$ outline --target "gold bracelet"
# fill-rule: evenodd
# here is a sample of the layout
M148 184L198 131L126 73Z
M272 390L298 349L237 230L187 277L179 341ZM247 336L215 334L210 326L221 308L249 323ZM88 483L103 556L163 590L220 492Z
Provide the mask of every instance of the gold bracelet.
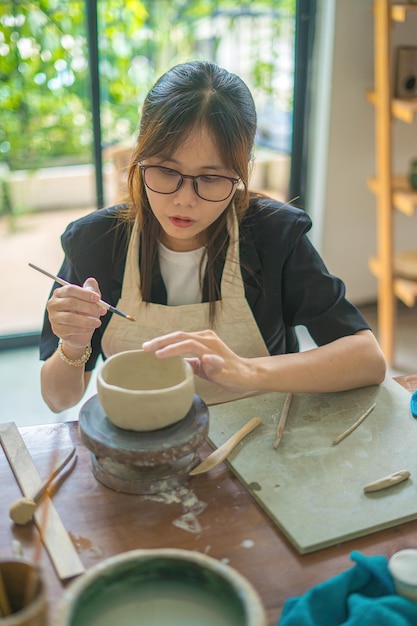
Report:
M81 358L74 360L69 358L64 352L62 347L63 341L62 339L59 339L58 346L58 352L61 359L67 364L75 367L79 367L85 364L91 356L92 350L91 344L86 347L84 353Z

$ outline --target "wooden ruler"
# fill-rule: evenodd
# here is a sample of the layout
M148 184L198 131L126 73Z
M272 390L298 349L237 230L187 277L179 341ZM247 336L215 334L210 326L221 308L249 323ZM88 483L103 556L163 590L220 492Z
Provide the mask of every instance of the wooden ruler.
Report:
M34 522L40 532L42 522L42 530L41 534L43 542L57 573L58 577L63 580L82 574L85 569L67 532L51 500L46 495L34 514ZM0 441L16 479L24 496L31 497L41 486L42 480L19 431L15 423L0 424Z

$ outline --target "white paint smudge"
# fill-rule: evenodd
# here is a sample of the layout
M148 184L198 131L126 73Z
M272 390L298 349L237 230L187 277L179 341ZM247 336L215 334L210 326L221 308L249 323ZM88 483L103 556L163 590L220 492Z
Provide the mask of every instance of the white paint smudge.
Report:
M255 545L253 540L247 539L248 540L244 540L241 542L241 546L245 548L251 548Z
M207 504L199 500L193 491L189 490L185 487L181 487L174 490L146 496L146 498L157 502L168 504L181 504L183 508L183 515L173 520L172 524L177 527L189 532L196 534L201 532L202 528L197 517L200 514L205 510Z
M172 523L173 525L186 531L193 533L201 533L202 528L196 516L192 513L184 513L182 516L176 519Z
M103 551L100 547L96 546L92 546L88 551L88 553L91 558L96 559L103 558Z

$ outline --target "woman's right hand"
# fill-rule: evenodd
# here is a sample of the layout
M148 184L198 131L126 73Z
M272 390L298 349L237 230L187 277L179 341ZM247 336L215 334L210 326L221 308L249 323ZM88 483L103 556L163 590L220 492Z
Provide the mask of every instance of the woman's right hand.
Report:
M68 285L56 288L46 306L53 333L64 341L66 345L75 348L83 348L90 343L94 330L102 325L100 317L108 312L99 302L101 295L97 281L91 277L86 279L82 287L74 285Z

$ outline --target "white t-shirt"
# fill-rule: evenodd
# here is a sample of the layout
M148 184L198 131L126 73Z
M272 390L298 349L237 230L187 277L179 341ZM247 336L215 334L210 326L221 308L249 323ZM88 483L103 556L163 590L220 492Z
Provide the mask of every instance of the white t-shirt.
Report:
M160 242L158 243L160 270L167 292L167 304L172 306L201 303L202 299L202 292L200 287L199 272L200 261L204 252L204 247L192 251L184 252L178 252L170 250ZM202 269L202 275L204 275L207 259L205 259Z

